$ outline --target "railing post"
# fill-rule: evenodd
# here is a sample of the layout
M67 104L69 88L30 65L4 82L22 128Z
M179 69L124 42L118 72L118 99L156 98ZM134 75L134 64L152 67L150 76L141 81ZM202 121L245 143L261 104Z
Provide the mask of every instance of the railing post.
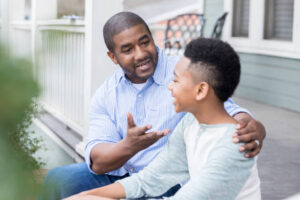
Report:
M37 22L40 20L47 20L56 19L57 13L57 1L51 0L31 0L31 14L30 18L31 22L31 52L32 64L33 62L35 76L37 76L37 72L36 57L37 49L39 49L39 35L38 31Z
M86 0L85 7L85 47L84 88L84 120L84 131L86 136L88 132L88 126L89 121L88 116L91 98L96 89L102 84L107 77L113 73L117 68L111 61L106 54L107 50L103 38L102 30L104 25L108 18L114 14L123 10L123 0L112 0L107 3L103 1L95 0ZM76 151L82 155L84 154L84 146L85 142L84 141L76 146Z
M8 41L9 37L8 38L9 32L9 11L10 7L9 4L9 0L2 0L0 1L1 7L0 5L1 19L1 26L0 39L1 43L7 46L8 45Z

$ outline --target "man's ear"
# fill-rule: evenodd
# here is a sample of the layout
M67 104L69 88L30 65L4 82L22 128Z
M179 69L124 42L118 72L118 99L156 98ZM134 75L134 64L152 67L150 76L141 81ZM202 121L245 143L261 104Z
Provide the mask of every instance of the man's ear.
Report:
M196 100L199 101L200 101L206 98L208 94L209 90L209 86L207 82L202 82L198 84L197 87L197 91Z
M119 64L114 54L115 53L110 52L112 51L107 51L107 54L109 57L114 63L115 64Z

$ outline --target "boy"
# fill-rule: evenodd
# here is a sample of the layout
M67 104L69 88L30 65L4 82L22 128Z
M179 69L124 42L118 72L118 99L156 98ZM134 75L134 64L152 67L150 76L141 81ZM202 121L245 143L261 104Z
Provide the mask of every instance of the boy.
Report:
M260 183L256 166L256 159L246 159L241 152L236 151L238 145L232 143L231 138L234 132L237 121L229 115L224 108L224 103L233 93L238 84L240 75L240 62L237 54L228 44L218 40L200 38L190 42L187 47L183 58L179 61L174 70L174 80L168 85L173 97L176 112L189 112L175 129L164 149L150 165L140 172L110 185L78 194L77 199L87 195L92 195L113 198L134 198L159 196L178 183L186 182L180 190L168 199L249 199L257 200L261 199L260 190ZM128 114L128 126L134 124L132 117ZM160 133L165 135L166 131Z

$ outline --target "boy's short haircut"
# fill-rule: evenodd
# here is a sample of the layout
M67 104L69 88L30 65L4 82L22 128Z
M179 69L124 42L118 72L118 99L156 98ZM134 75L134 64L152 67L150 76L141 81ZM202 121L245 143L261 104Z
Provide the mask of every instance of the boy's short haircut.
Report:
M141 24L143 24L150 35L151 35L150 29L146 23L141 17L134 13L130 12L127 12L123 11L125 12L120 12L114 15L110 18L108 20L105 24L103 30L103 35L105 43L109 51L114 52L115 45L113 41L113 37L119 33L134 26Z
M227 43L220 40L202 38L198 38L191 41L187 46L183 55L192 61L188 69L192 71L192 75L195 81L205 81L213 88L216 95L222 102L224 102L233 95L234 91L238 84L240 79L240 72L241 70L239 58L237 54L231 46ZM204 75L202 76L200 75L200 71Z

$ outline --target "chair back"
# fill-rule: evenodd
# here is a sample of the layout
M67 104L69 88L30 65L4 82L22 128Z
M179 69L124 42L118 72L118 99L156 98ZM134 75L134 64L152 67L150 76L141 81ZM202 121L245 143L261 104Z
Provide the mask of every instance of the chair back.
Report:
M167 27L165 33L165 38L164 45L166 53L170 55L179 54L183 54L185 47L188 43L190 41L195 38L199 37L203 37L204 26L206 21L203 15L202 14L194 13L189 13L180 15L168 20L167 25Z
M222 35L222 32L225 21L228 13L226 12L222 14L217 20L214 26L213 31L211 37L211 38L220 39Z

